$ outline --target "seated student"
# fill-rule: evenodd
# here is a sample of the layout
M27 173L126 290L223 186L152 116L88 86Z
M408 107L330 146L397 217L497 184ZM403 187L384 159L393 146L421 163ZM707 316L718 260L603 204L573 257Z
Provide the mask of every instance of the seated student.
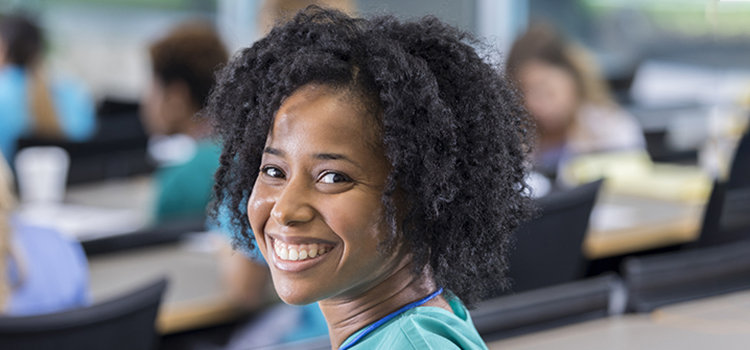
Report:
M528 144L532 127L513 88L473 49L471 36L430 17L414 22L401 22L391 16L357 20L337 11L310 7L239 54L219 73L219 80L205 111L224 144L216 179L214 215L230 210L231 222L242 236L235 242L245 250L257 246L268 264L276 291L285 303L300 305L318 302L327 322L333 349L486 349L464 305L471 307L489 292L505 284L506 256L514 229L531 214L532 202L524 193Z
M15 201L12 194L12 176L4 158L0 156L0 316L26 316L57 312L87 306L90 300L88 287L89 283L88 265L82 248L79 243L65 238L53 230L28 226L10 217Z
M186 135L195 140L197 144L193 155L185 163L162 166L155 174L158 195L155 210L156 221L160 221L188 216L203 216L210 198L211 189L213 185L213 174L218 166L219 147L209 139L210 127L206 121L195 114L203 107L206 98L214 82L213 72L227 61L228 54L216 31L210 24L199 22L188 22L175 28L164 37L151 45L150 52L153 73L150 87L143 98L141 113L147 130L152 134L170 135L181 134Z
M64 138L76 141L82 141L92 136L95 130L95 109L93 100L83 84L70 78L50 79L42 70L41 53L44 40L40 29L28 18L16 15L0 16L0 149L7 160L12 163L16 150L16 144L19 138L31 135L42 138Z
M634 118L618 106L601 76L596 70L594 63L583 49L568 43L550 27L545 25L537 25L532 27L515 42L508 56L506 69L508 74L517 81L524 94L526 106L536 120L537 125L536 148L533 164L537 171L554 178L566 161L578 155L596 152L645 149L645 140L642 129Z

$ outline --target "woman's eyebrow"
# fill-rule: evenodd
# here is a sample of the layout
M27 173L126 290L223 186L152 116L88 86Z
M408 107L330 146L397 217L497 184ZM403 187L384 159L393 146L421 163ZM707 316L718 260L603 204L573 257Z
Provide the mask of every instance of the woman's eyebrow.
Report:
M264 149L264 153L281 157L284 157L286 153L279 149L270 147L267 147Z
M313 154L313 158L321 160L342 160L350 163L361 169L362 169L362 167L354 161L342 154L332 153L315 153L317 154Z

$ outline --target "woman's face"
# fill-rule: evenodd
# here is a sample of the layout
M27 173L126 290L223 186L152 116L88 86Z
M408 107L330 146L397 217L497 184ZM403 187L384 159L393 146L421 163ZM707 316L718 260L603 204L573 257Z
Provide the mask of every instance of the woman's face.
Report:
M378 244L383 241L389 229L384 216L383 193L390 165L377 139L372 119L347 96L320 86L307 86L299 90L284 101L277 113L263 153L260 170L248 203L248 215L258 246L269 264L276 290L282 299L289 304L306 304L329 298L355 298L387 278L404 258L402 244L390 254L379 254Z
M524 93L526 106L536 119L540 131L556 133L564 131L570 124L576 113L579 104L578 91L575 79L566 69L536 60L521 65L519 72L519 81Z

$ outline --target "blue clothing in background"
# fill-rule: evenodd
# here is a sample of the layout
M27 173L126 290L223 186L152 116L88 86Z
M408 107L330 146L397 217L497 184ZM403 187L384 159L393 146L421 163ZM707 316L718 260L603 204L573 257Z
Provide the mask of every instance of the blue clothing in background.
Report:
M83 249L79 243L65 238L53 230L23 225L15 220L12 225L12 241L15 257L8 257L8 275L12 290L5 312L8 316L26 316L57 312L86 306L90 304L89 285L89 273L88 264Z
M28 89L29 78L24 69L13 65L8 65L0 69L0 150L11 165L16 149L17 140L22 137L31 135L34 127L30 109ZM73 141L84 141L95 133L95 106L90 94L83 84L72 79L56 79L48 82L50 91L59 125L65 137Z

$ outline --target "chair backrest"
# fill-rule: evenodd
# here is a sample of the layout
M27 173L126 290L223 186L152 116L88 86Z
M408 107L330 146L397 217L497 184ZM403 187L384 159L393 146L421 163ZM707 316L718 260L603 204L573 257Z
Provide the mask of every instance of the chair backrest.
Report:
M689 248L715 246L750 239L750 194L750 187L733 188L729 188L728 184L717 181L714 181L714 186L704 211L703 222L699 239L693 244L687 246Z
M696 249L673 253L660 254L651 256L627 258L623 263L622 268L629 293L628 309L638 312L649 312L660 306L750 288L750 241L741 241L730 244Z
M81 242L83 248L87 256L91 256L110 253L120 251L176 242L182 237L187 234L197 232L201 232L206 230L206 217L202 217L176 219L163 222L151 227L127 234L98 238Z
M689 245L690 248L717 245L725 243L723 238L720 233L720 224L722 211L723 211L726 188L726 184L718 180L714 180L713 188L708 201L704 209L702 226L699 238L694 244Z
M98 119L98 126L96 134L89 140L82 142L43 139L34 137L22 138L17 141L17 149L20 150L24 148L36 146L57 146L67 151L70 156L70 166L67 180L68 184L72 184L106 180L110 178L124 177L153 172L154 166L147 157L148 137L144 130L138 114L133 112L114 114L100 115Z
M729 189L740 188L745 188L750 187L750 129L741 139L735 152L727 184Z
M587 230L591 212L602 181L600 180L564 192L554 193L538 200L542 210L541 216L525 224L517 231L515 249L511 251L509 258L510 266L508 276L512 281L511 291L518 292L563 283L583 278L585 274L586 260L582 253L582 244Z
M613 273L563 284L529 291L513 295L503 296L481 302L471 314L475 326L485 341L491 341L603 317L624 313L627 297L621 279Z
M89 307L52 314L24 317L0 317L0 349L29 350L84 350L89 349L126 350L147 350L155 348L158 340L155 329L155 320L159 304L167 285L166 279L162 279L125 296Z

